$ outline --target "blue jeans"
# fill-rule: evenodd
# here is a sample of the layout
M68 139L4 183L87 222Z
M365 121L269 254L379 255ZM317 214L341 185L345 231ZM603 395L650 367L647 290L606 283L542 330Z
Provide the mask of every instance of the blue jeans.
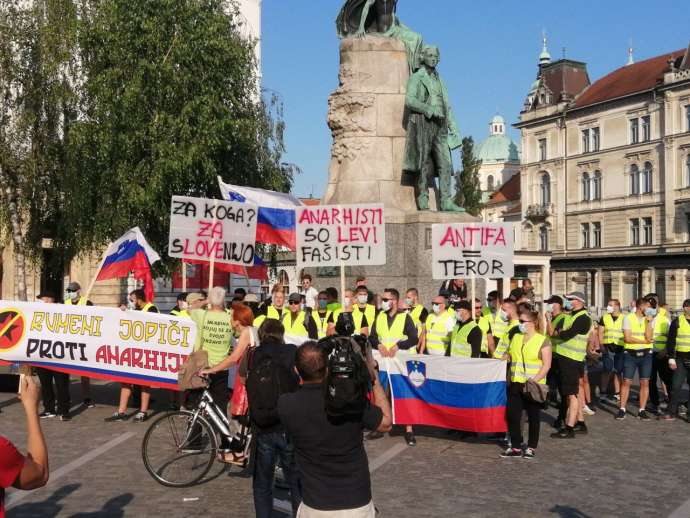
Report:
M623 378L630 380L634 379L635 373L639 369L639 378L650 380L652 369L652 363L653 363L651 350L647 350L643 356L637 356L635 351L630 351L626 350L624 354L624 371Z
M283 470L286 481L290 488L293 514L295 517L301 501L301 491L294 458L294 447L289 441L285 433L280 432L256 434L256 446L254 463L253 486L253 493L255 509L257 518L270 518L273 513L273 492L275 468L278 461Z

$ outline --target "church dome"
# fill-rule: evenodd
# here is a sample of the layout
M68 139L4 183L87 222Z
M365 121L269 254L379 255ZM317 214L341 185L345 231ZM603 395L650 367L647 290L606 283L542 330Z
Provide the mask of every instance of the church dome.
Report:
M490 136L479 145L477 154L477 158L484 163L495 163L518 162L520 159L518 147L505 133L505 120L499 115L495 115L490 124Z

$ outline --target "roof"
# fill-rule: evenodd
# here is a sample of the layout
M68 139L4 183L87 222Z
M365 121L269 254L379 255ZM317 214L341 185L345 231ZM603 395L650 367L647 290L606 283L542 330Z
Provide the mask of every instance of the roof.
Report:
M477 153L477 158L485 163L492 162L502 163L509 162L519 162L519 151L517 146L509 137L504 134L492 134L480 144Z
M572 99L579 94L589 86L590 82L585 63L567 59L562 59L543 67L542 72L543 81L553 95L552 104L555 104L563 92Z
M309 206L317 206L321 204L321 200L317 198L300 198L300 200L304 205Z
M685 54L686 49L682 49L622 67L614 71L593 83L575 100L574 107L579 108L607 101L650 90L662 83L664 74L669 69L668 62L670 58L677 58Z
M520 194L521 190L520 183L520 174L514 174L511 178L500 187L496 192L491 195L487 205L493 205L520 200Z

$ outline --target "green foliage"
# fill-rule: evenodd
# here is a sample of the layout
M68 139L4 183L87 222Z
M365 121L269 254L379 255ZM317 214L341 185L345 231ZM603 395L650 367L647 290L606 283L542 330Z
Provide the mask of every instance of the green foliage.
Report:
M464 208L471 215L476 216L480 213L483 207L479 176L479 169L481 165L481 161L476 158L474 152L474 142L472 137L463 137L461 151L462 161L462 169L457 173L456 190L457 188L456 203Z

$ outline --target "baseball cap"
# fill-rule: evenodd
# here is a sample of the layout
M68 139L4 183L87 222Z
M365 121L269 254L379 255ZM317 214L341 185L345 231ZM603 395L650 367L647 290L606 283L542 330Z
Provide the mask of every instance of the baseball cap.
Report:
M585 294L581 292L572 292L565 295L565 298L571 300L578 300L582 302L583 304L587 302L586 301Z
M472 312L472 305L469 301L465 300L461 300L453 304L453 306L456 311L462 309Z
M245 298L245 302L249 303L254 302L258 302L258 296L254 293L248 293Z
M563 300L560 296L554 295L549 298L550 299L544 300L544 303L550 304L554 304L555 303L561 305L562 307L564 302Z
M38 299L48 298L52 298L53 300L57 300L57 299L54 293L49 291L42 291L35 297Z
M79 283L77 282L70 282L67 287L67 291L74 292L81 290L81 287Z
M301 295L298 293L291 293L288 298L288 302L294 302L298 303L301 302Z
M189 304L200 301L205 300L205 296L204 298L200 293L192 293L187 296L186 301Z

